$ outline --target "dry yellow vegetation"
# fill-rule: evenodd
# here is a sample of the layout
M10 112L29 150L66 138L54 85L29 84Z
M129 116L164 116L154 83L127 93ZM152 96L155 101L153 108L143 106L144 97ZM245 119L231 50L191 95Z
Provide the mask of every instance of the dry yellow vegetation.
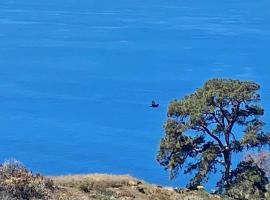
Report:
M97 174L92 174L88 175L73 175L65 176L49 177L54 183L58 188L58 194L54 197L63 200L210 200L208 199L216 200L221 199L221 197L204 192L203 190L199 191L189 191L185 189L176 190L170 187L164 187L156 185L149 184L143 181L127 175L119 175Z
M74 175L64 176L46 177L32 172L27 169L17 160L10 160L0 165L0 199L3 200L210 200L222 199L219 196L211 195L203 190L203 187L196 191L190 191L186 189L177 189L170 187L164 187L147 183L143 181L127 175L92 174L86 175Z
M164 187L147 183L143 181L127 175L92 174L84 175L73 175L63 176L47 177L32 172L25 168L18 160L10 160L0 165L0 199L3 200L210 200L222 199L219 196L211 195L203 190L203 187L196 191L190 191L186 189L177 189L170 187Z

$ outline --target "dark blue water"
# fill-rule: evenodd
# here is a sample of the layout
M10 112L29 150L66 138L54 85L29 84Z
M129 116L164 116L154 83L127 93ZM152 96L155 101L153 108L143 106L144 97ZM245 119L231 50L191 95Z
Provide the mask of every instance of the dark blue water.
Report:
M166 108L170 99L179 98L201 86L203 82L212 77L223 77L258 81L262 86L263 105L266 110L265 120L270 122L270 88L269 84L270 60L269 54L270 38L270 2L266 0L228 0L224 1L204 0L195 1L187 0L173 1L169 0L119 0L115 1L93 0L29 0L25 1L13 0L1 0L0 6L0 160L15 157L33 170L49 175L59 174L100 172L122 174L130 174L154 183L183 186L186 180L182 177L173 182L169 182L167 174L158 164L155 159L159 141L163 134L162 124L165 119ZM148 108L152 99L156 99L162 105L158 110Z

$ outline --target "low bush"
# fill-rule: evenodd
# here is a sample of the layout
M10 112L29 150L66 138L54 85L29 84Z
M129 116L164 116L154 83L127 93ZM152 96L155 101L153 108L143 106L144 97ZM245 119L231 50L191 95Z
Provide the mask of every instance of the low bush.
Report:
M13 159L5 162L0 166L0 195L2 195L2 199L6 199L4 198L11 199L27 200L36 199L45 199L43 200L49 199L50 193L54 190L54 186L52 181L44 177L39 174L34 174L26 169L19 161Z

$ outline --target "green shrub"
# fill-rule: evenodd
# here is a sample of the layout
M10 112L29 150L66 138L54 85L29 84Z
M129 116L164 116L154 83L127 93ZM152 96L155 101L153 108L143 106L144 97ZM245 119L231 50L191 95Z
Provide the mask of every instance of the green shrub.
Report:
M249 161L243 161L239 163L236 169L232 171L232 180L230 186L227 190L227 195L232 198L235 199L248 200L252 199L257 200L265 199L265 197L267 190L268 179L265 176L265 172L254 163L255 162Z

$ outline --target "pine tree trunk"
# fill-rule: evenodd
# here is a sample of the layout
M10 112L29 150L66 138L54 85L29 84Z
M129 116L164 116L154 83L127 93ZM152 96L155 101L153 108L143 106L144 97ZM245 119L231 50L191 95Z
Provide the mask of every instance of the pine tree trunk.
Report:
M229 149L225 149L224 151L224 155L225 167L224 182L225 190L229 185L230 174L231 160L230 151Z

